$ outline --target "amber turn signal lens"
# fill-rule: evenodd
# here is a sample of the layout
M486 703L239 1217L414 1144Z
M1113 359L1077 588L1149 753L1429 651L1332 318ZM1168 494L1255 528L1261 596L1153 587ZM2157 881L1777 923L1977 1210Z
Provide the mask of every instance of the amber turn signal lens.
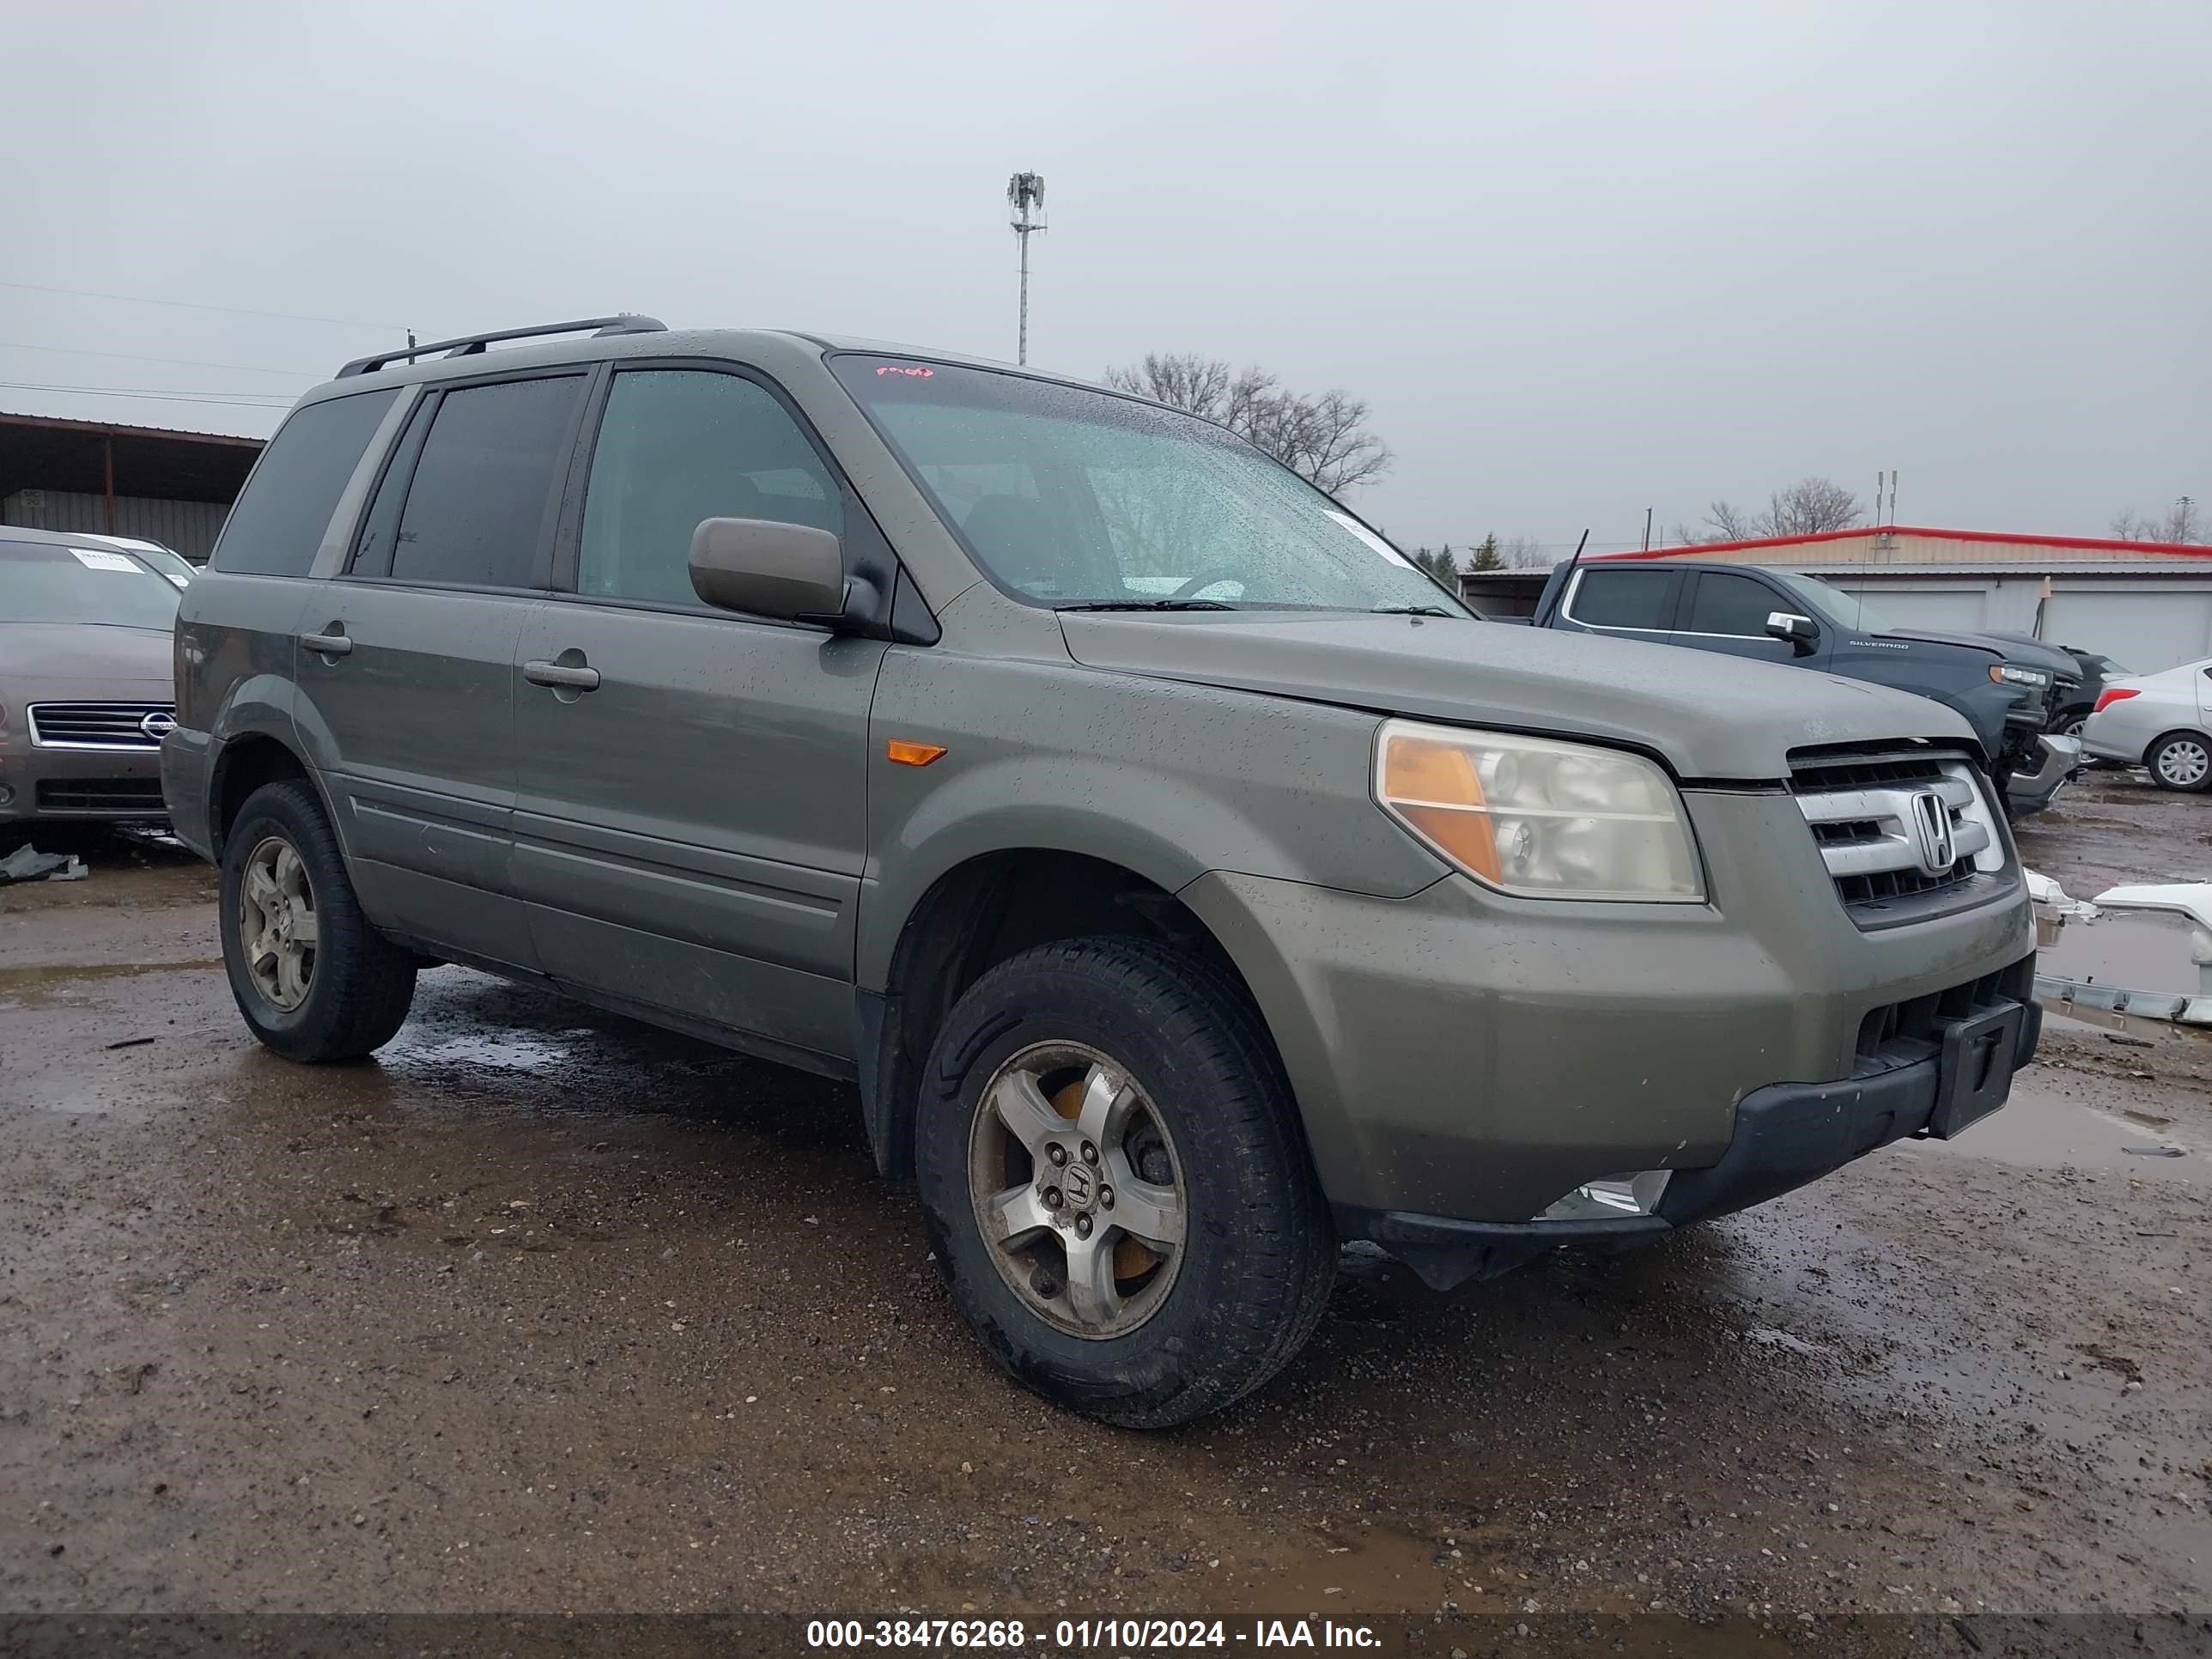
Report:
M888 759L896 763L916 767L926 767L949 752L941 745L896 739L887 740L885 753Z
M1386 743L1382 770L1382 796L1407 822L1452 858L1475 872L1496 880L1500 872L1493 828L1471 756L1462 744L1394 734Z

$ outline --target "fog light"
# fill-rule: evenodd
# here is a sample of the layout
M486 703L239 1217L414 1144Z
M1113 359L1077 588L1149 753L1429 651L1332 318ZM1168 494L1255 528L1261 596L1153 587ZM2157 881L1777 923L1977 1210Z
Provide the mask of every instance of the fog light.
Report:
M1673 1171L1658 1170L1609 1176L1576 1188L1533 1218L1537 1222L1563 1222L1650 1215L1655 1212Z

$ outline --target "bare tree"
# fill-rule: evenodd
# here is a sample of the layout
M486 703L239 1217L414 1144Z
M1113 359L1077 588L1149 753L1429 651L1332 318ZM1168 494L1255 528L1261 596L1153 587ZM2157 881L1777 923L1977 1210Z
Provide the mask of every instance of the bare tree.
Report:
M1104 377L1107 385L1190 411L1226 427L1334 496L1374 480L1386 471L1393 458L1386 445L1365 428L1370 410L1366 402L1334 389L1315 395L1286 391L1274 374L1253 366L1235 371L1227 362L1189 354L1148 354L1138 367L1108 368Z
M1757 517L1739 508L1726 500L1717 500L1711 503L1705 520L1710 533L1689 538L1698 540L1727 540L1753 539L1765 532L1754 527Z
M1685 543L1746 540L1814 534L1852 527L1859 523L1863 513L1856 493L1816 474L1771 494L1765 510L1748 512L1723 499L1711 501L1705 516L1706 531L1701 533L1678 523L1673 529L1674 540Z
M1759 534L1769 536L1808 535L1850 528L1859 523L1863 514L1856 494L1820 476L1809 476L1770 496L1770 507L1760 520Z
M1499 553L1504 563L1509 568L1549 568L1559 562L1537 539L1528 537L1515 537L1500 544Z
M2154 518L2138 514L2132 508L2122 511L2110 521L2111 533L2118 539L2172 544L2193 544L2204 540L2204 526L2194 497L2182 496L2166 514Z
M1203 358L1194 354L1148 354L1139 368L1109 368L1104 377L1107 384L1224 423L1232 403L1231 385L1236 385L1238 402L1246 401L1260 388L1254 384L1263 378L1254 368L1237 376L1224 360ZM1273 386L1272 377L1265 379L1267 386Z

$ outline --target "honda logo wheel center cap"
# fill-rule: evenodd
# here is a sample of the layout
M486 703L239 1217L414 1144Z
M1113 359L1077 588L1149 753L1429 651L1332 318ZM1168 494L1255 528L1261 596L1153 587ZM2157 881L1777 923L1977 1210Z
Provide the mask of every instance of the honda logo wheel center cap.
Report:
M1095 1206L1097 1199L1099 1182L1094 1170L1080 1161L1073 1162L1061 1170L1060 1178L1068 1208L1073 1211L1087 1212Z

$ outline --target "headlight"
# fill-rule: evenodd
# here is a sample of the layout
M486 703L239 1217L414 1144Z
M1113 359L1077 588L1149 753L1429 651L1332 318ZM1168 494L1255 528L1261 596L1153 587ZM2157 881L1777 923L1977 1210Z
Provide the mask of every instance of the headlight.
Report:
M1661 769L1638 756L1585 745L1393 720L1382 725L1376 746L1375 793L1379 804L1413 835L1461 870L1492 888L1522 896L1692 902L1704 899L1701 877L1679 794Z
M2009 664L1990 665L1989 674L1992 681L2039 688L2047 687L2051 682L2051 676L2045 672Z

